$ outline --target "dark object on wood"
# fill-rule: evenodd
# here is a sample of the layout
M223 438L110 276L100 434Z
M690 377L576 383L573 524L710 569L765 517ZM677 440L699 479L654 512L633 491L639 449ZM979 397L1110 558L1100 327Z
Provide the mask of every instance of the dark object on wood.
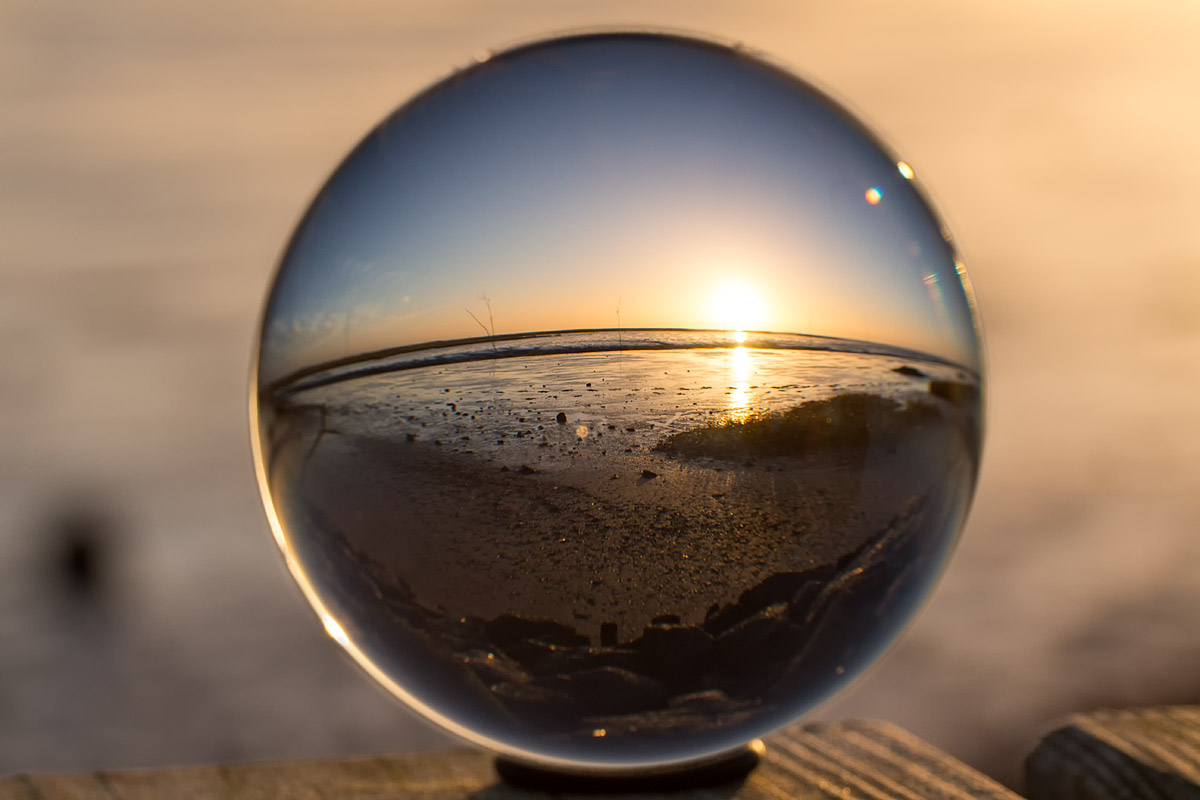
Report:
M1200 799L1200 705L1178 707L1101 711L1069 717L1064 726L1045 737L1025 762L1027 794L1031 800L1106 800L1122 798L1150 798L1165 800Z
M514 787L499 781L491 754L471 750L327 761L189 767L146 771L100 772L76 776L18 775L0 780L0 800L57 800L61 798L189 798L193 800L225 800L286 797L339 798L420 797L424 800L531 800L548 795ZM842 722L791 726L767 739L757 767L744 776L715 786L668 793L681 800L773 800L823 798L966 800L973 798L1016 800L1017 795L900 729L887 723Z

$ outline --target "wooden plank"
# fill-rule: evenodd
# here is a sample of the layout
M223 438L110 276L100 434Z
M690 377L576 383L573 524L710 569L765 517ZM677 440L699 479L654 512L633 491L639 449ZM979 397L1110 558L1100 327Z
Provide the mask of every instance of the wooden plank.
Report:
M1177 800L1200 797L1200 706L1173 707L1127 710L1109 710L1077 715L1067 719L1066 724L1045 737L1025 762L1027 795L1033 800L1117 800L1130 799Z
M71 776L17 775L0 780L0 800L145 800L163 798L193 798L197 800L327 800L378 800L401 797L430 800L534 800L551 795L509 787L498 780L491 755L478 751L466 750L374 758L105 772ZM815 800L822 798L881 800L963 800L970 798L1013 800L1018 796L895 726L876 722L842 722L830 724L795 725L768 738L757 767L743 779L719 786L647 795L692 800Z
M991 800L1014 800L1018 795L894 725L880 722L838 722L791 727L768 739L759 769L752 774L746 785L761 781L762 792L754 797L773 798L854 798L920 800L964 800L968 798L987 798Z

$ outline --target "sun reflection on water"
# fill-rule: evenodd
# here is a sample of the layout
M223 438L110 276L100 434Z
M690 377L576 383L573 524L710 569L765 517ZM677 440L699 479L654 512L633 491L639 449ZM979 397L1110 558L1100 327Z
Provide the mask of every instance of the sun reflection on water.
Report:
M745 346L739 346L732 349L729 369L731 380L730 386L727 417L728 421L736 423L743 423L749 420L753 414L752 402L749 379L752 372L750 351ZM738 341L744 341L744 333L743 338Z

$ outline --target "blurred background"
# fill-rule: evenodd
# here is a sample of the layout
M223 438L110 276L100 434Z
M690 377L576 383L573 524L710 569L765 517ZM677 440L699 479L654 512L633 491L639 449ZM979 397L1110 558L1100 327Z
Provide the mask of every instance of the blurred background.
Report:
M260 507L249 453L246 385L260 303L291 226L342 155L393 106L487 48L586 24L670 26L742 41L792 67L853 109L913 166L958 239L978 294L989 345L989 425L980 490L962 545L926 610L886 660L820 716L888 718L1001 779L1016 780L1022 755L1061 714L1108 705L1200 702L1200 47L1200 6L1188 0L962 3L946 0L815 2L493 0L297 3L0 1L0 773L375 753L445 746L448 742L384 696L329 641L286 574Z

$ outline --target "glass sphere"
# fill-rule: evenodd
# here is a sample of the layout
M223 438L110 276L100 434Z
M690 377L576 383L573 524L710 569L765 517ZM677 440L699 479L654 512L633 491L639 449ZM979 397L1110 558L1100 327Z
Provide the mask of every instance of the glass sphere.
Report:
M611 33L561 37L491 55L409 100L365 137L322 187L287 246L265 306L252 404L259 478L271 523L290 568L331 635L378 681L428 718L477 743L539 765L593 772L653 770L712 757L783 725L827 698L872 663L905 626L939 574L962 526L975 483L981 440L981 353L977 320L962 264L906 164L889 153L846 111L799 78L740 49L669 34Z

